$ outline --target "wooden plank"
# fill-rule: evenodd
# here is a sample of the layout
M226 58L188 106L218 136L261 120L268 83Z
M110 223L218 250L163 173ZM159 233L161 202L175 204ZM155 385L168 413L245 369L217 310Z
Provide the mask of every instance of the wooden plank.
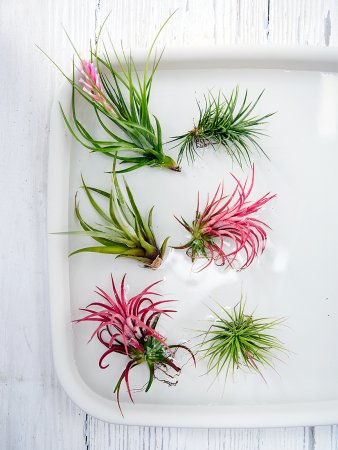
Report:
M8 450L53 449L67 448L78 449L83 448L83 414L68 399L55 379L51 355L47 277L46 210L46 197L49 115L52 98L61 78L56 70L35 47L35 43L39 44L61 63L70 66L71 53L61 27L62 22L80 43L95 28L91 24L94 11L91 1L78 0L74 2L46 0L19 0L15 2L1 2L0 25L2 39L0 84L3 92L0 111L1 126L0 133L2 149L0 187L2 193L1 212L2 220L0 237L1 247L0 270L1 275L0 288L2 302L0 320L0 340L2 344L0 355L0 389L1 395L0 448Z
M112 448L116 450L132 449L137 450L145 449L154 450L229 450L269 450L273 449L280 450L330 450L335 448L331 443L331 436L335 437L330 427L326 430L321 430L315 447L315 432L313 427L305 428L301 427L285 428L261 429L196 429L149 427L121 426L109 425L95 419L88 417L87 439L86 441L90 449L101 450Z
M337 425L333 426L318 426L314 428L314 437L313 442L314 446L314 450L338 450L338 444Z
M217 450L259 450L259 430L257 429L209 429L208 449Z
M134 8L130 8L129 0L117 0L113 2L102 0L98 12L100 23L111 12L110 16L106 23L106 27L113 41L119 43L122 38L125 47L148 47L154 36L154 33L170 14L176 10L174 17L163 32L159 40L159 45L180 45L193 46L219 44L248 44L267 42L268 7L268 1L255 0L251 1L242 1L232 0L225 2L221 0L165 0L158 2L151 0L144 0L135 4Z
M136 450L146 449L153 450L219 450L223 449L230 450L259 450L259 443L258 439L260 431L253 429L244 430L203 429L146 427L122 426L108 425L92 418L88 418L89 429L88 430L89 439L87 440L90 449L103 450L110 448L117 450L131 449Z
M249 44L249 45L266 43L268 39L268 1L252 0L254 1L233 1L225 2L218 0L215 3L216 31L216 43L223 45L234 45L238 44L242 45Z
M313 1L299 0L287 0L283 1L277 0L270 0L269 29L270 27L269 42L276 44L297 45L307 45L338 46L338 41L337 19L338 17L338 3L334 0Z

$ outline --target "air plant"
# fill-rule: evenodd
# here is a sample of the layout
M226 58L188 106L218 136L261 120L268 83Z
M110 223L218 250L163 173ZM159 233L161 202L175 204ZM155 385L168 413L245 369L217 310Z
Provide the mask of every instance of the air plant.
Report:
M276 196L268 193L259 199L253 202L248 201L254 185L254 168L253 166L251 181L246 180L243 185L232 173L232 176L236 182L236 187L230 196L224 195L224 183L219 185L215 194L210 202L209 196L204 210L200 210L199 194L194 222L190 225L184 218L177 219L191 235L191 239L185 245L174 247L178 249L186 249L187 255L194 261L199 258L204 258L209 261L200 269L201 271L213 262L220 266L234 267L234 263L238 261L240 255L244 254L244 262L239 264L239 270L247 268L253 261L259 252L263 253L266 244L267 236L265 228L269 228L267 224L253 216L268 202Z
M73 125L60 104L62 115L68 129L75 139L83 146L93 152L99 152L113 158L117 153L117 158L122 165L127 164L127 168L123 168L118 172L127 172L146 166L167 168L176 171L180 171L179 165L169 156L164 153L161 126L157 117L150 113L149 104L153 79L162 55L152 58L154 47L159 35L171 16L170 16L160 29L150 47L141 76L138 71L131 55L127 56L123 50L121 57L113 46L114 59L111 58L105 44L103 54L99 57L98 50L98 45L102 29L100 30L95 49L91 49L90 60L83 59L73 45L75 52L80 62L79 70L82 76L77 83L75 67L73 63L73 74L70 78L57 66L72 86L71 114ZM103 140L95 136L78 117L76 101L76 91L90 105L100 127L107 137Z
M178 162L180 163L185 155L189 163L193 163L201 148L211 147L217 149L221 146L223 146L228 156L242 167L243 163L251 165L251 145L263 154L267 156L257 140L263 133L261 128L272 114L268 114L261 116L254 115L254 110L263 93L263 91L254 102L249 102L247 90L243 99L239 105L239 89L237 86L232 92L228 100L221 92L215 97L210 93L204 97L204 108L198 102L199 116L198 123L188 132L182 135L175 137L172 142L178 141L179 151Z
M119 185L116 174L115 169L116 160L115 159L112 174L112 188L110 193L99 189L87 186L82 178L83 185L87 198L104 223L103 225L96 225L95 227L87 223L81 216L77 199L75 199L75 213L83 231L74 231L66 232L65 234L85 235L90 237L102 245L98 246L86 247L72 252L69 256L82 252L92 252L108 254L114 254L118 257L130 258L140 261L152 269L156 269L161 265L166 249L167 244L169 237L165 239L160 247L157 244L152 228L153 206L151 209L146 220L144 220L135 202L133 195L127 182L124 180L125 188L128 200L125 199ZM92 193L98 194L101 197L105 198L108 202L107 213L103 210L93 197Z
M218 377L223 370L225 370L225 380L230 372L234 373L235 369L240 368L245 368L259 373L264 378L261 372L261 367L268 365L273 368L272 360L277 357L276 353L285 352L285 349L281 341L271 333L285 320L283 319L256 318L251 314L247 315L245 312L245 302L242 295L240 301L231 311L219 304L219 313L210 308L211 313L217 318L210 325L208 329L202 331L203 340L199 345L199 350L204 358L208 359L208 373L214 371Z
M125 274L118 293L113 277L111 277L112 283L113 297L97 286L96 292L103 300L97 301L90 304L85 308L80 310L87 312L86 316L75 321L76 323L87 322L94 322L98 324L91 336L90 341L96 336L106 349L99 360L99 367L105 369L110 365L104 362L107 357L115 353L126 356L128 361L115 386L114 390L121 413L120 394L122 382L125 382L130 400L133 401L129 380L130 373L132 369L142 364L146 364L149 371L149 378L144 388L147 393L151 387L158 371L168 379L162 381L170 385L176 383L169 380L177 377L181 370L174 358L179 348L189 353L195 364L195 357L189 348L184 345L168 345L166 339L156 329L159 318L163 315L170 316L175 310L163 307L174 300L153 300L152 297L161 297L151 289L160 282L160 280L148 286L139 293L129 299L126 298L125 289Z

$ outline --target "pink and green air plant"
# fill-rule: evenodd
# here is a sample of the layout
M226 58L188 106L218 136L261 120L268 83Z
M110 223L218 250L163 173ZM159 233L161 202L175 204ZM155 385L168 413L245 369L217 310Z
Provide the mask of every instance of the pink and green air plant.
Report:
M200 212L199 194L195 219L190 226L184 218L177 219L192 236L186 245L174 247L180 249L187 249L187 255L194 261L199 258L205 258L209 261L200 269L201 271L213 262L217 265L222 266L233 267L236 262L238 263L240 254L244 256L244 262L239 263L238 271L247 268L253 261L259 252L263 253L266 245L267 235L265 228L269 228L266 223L254 216L261 208L275 196L268 193L259 199L253 202L248 201L254 185L254 168L253 166L251 181L246 180L243 185L232 173L232 176L236 182L236 187L230 196L224 195L224 183L219 185L216 192L211 201L207 200L206 206Z
M165 168L175 171L180 171L180 167L175 160L165 153L160 120L150 112L150 102L152 85L162 54L156 56L154 48L159 35L171 16L170 16L160 28L151 45L146 58L142 74L138 70L132 56L126 54L123 50L119 55L114 46L110 52L102 40L102 52L98 51L104 24L100 28L94 48L90 47L90 58L83 59L71 42L79 61L81 77L78 83L74 62L72 76L67 76L58 65L54 63L72 86L71 109L69 115L61 106L61 113L68 130L77 142L90 151L99 152L109 157L116 157L121 165L118 172L129 172L145 166ZM88 103L97 125L104 137L100 137L88 127L87 122L79 119L77 97L79 96Z
M131 370L142 363L146 363L149 371L149 377L144 391L149 391L158 371L170 378L175 378L169 372L170 368L178 376L181 370L175 360L175 355L178 349L182 349L188 352L195 363L195 357L189 348L184 345L168 345L165 337L156 331L156 326L161 315L169 316L176 310L164 308L164 305L173 302L173 300L153 300L152 297L162 297L151 289L161 281L153 283L128 300L125 293L125 281L126 275L124 275L118 292L112 276L112 283L113 297L97 286L96 293L104 300L94 302L81 310L89 314L73 322L79 323L84 322L97 322L98 324L91 336L89 342L96 336L106 349L99 360L99 367L105 369L110 365L103 361L113 353L124 355L129 359L115 386L114 391L121 414L123 415L120 402L120 391L123 380L125 381L129 398L134 403L129 380ZM168 384L175 384L167 380L163 380Z

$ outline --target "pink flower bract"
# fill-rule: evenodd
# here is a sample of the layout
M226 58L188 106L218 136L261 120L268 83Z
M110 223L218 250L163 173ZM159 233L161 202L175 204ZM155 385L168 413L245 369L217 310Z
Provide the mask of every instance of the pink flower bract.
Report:
M83 76L79 81L83 86L83 90L87 93L92 97L94 101L101 105L111 113L112 109L105 98L103 92L102 87L97 70L92 62L85 60L81 60L81 73Z

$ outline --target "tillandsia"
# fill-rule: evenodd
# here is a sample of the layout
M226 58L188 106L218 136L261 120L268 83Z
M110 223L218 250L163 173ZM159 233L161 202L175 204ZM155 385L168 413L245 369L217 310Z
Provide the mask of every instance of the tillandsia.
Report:
M194 161L200 149L210 146L216 150L222 145L230 158L241 166L245 163L251 165L252 147L267 156L258 142L258 138L263 135L262 128L266 121L273 113L270 113L262 116L254 115L254 110L263 93L263 91L254 102L249 102L247 90L242 101L239 100L239 89L237 86L232 92L229 99L224 96L221 92L215 97L210 93L204 97L204 106L201 106L198 102L199 116L197 124L188 132L182 135L175 137L172 142L178 141L179 152L178 161L180 163L185 155L189 163Z
M130 400L133 402L132 392L129 384L130 370L144 363L149 370L149 378L143 389L148 392L157 376L158 372L165 377L162 381L170 385L177 384L174 380L179 375L181 370L175 358L177 350L181 349L188 353L195 363L195 356L187 346L179 344L169 345L165 337L160 334L156 329L159 318L163 315L168 316L176 311L163 306L174 301L159 299L161 295L153 291L153 287L157 285L160 280L148 286L139 293L129 299L126 298L125 287L125 281L126 275L123 276L119 292L111 276L113 296L98 287L96 292L103 300L97 301L90 304L85 308L80 310L87 312L86 316L75 321L76 323L87 322L97 322L97 326L90 338L90 341L96 336L106 349L99 360L99 367L105 369L110 365L104 362L107 357L115 353L126 356L128 360L124 369L115 386L114 392L121 412L120 396L121 384L125 382Z
M119 185L115 169L115 165L116 161L114 161L112 176L112 190L108 192L92 187L87 186L82 178L84 190L89 201L92 206L105 224L92 226L85 221L80 213L79 202L75 198L75 213L83 231L74 231L66 232L65 234L85 235L90 237L102 245L82 248L75 251L69 255L73 255L82 252L92 252L108 254L114 254L118 257L131 258L142 262L145 266L156 270L161 264L165 253L169 236L165 239L160 247L157 244L152 228L153 207L151 208L146 221L142 216L136 204L132 193L126 181L124 180L125 188L127 195L127 199L124 197ZM108 203L106 213L101 207L94 198L93 194L96 194L106 199Z
M278 359L277 353L286 351L282 342L275 336L271 333L285 320L282 318L277 319L261 318L257 318L250 314L245 314L245 302L242 295L240 301L232 310L219 305L219 312L210 309L211 313L215 316L215 320L211 323L207 330L201 330L203 339L199 346L199 350L204 358L208 359L208 373L214 371L218 377L223 370L225 370L225 380L230 372L234 373L235 369L240 368L246 368L257 372L264 378L260 369L264 366L274 367L272 363L273 359Z
M232 174L237 186L230 196L224 195L224 183L220 184L211 200L207 199L204 209L200 209L199 193L198 196L197 207L194 220L191 225L183 218L177 219L191 235L190 239L185 245L174 247L178 249L186 249L187 255L194 261L202 257L209 261L200 269L201 271L213 262L220 266L234 267L235 263L239 265L238 270L246 269L253 261L259 252L263 253L266 244L267 236L265 229L268 225L254 216L261 208L275 196L268 193L254 202L248 202L254 185L254 167L253 165L251 181L246 180L243 184Z
M159 35L171 16L170 16L160 29L151 45L143 69L143 75L139 74L134 61L131 55L127 56L123 50L120 56L113 46L114 59L110 57L106 45L103 43L103 54L99 56L98 45L102 31L101 27L95 48L91 52L89 60L83 59L73 46L80 63L79 69L81 76L78 83L76 77L75 65L73 63L73 76L69 77L59 68L72 86L71 117L73 124L61 106L62 115L68 129L75 139L83 146L93 152L99 152L108 156L114 156L117 152L117 158L122 165L129 165L121 168L118 172L128 172L144 166L159 167L180 171L179 165L169 156L164 153L161 126L157 117L151 114L149 107L153 79L162 55L152 58L154 47ZM107 138L97 138L78 117L76 99L76 92L91 106L98 125Z

